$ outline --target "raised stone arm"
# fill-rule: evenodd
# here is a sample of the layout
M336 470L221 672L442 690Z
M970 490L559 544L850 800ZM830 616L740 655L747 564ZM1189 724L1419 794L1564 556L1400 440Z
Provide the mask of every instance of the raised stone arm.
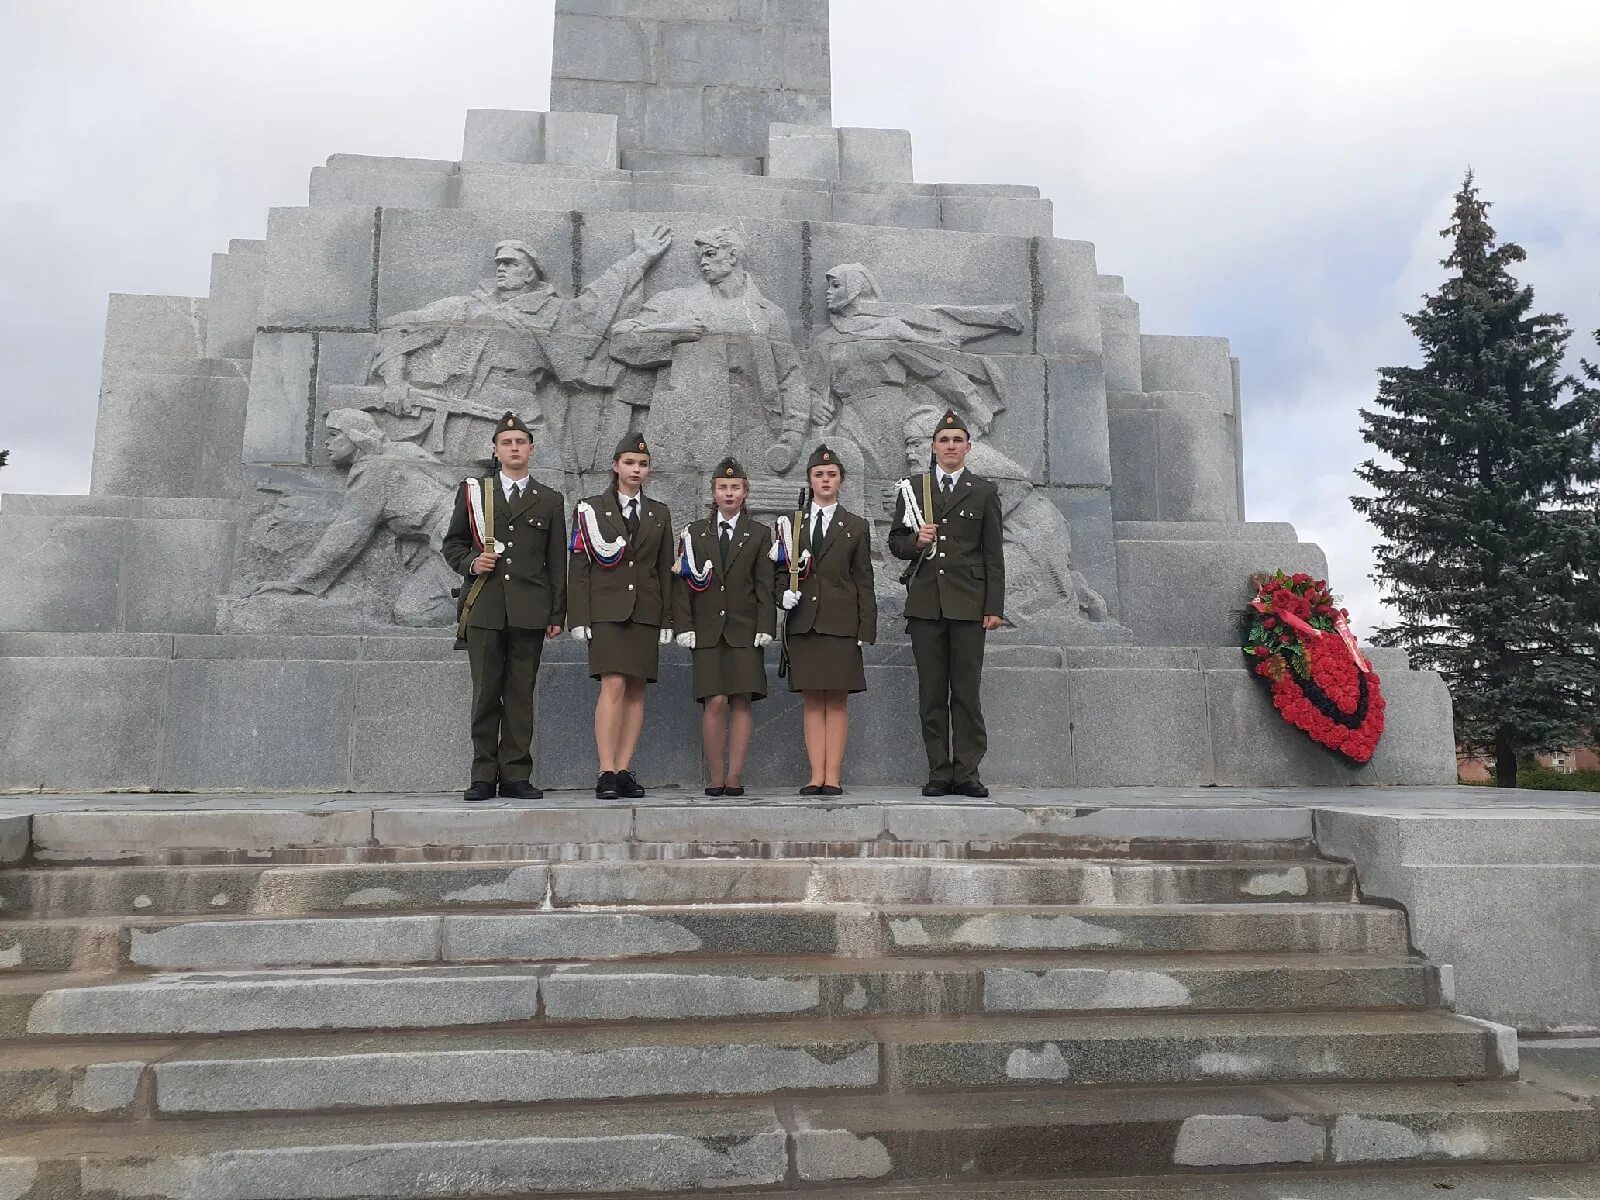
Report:
M384 505L381 488L362 482L356 484L347 494L333 522L288 579L264 581L251 591L251 596L269 593L324 595L367 545L383 523Z
M765 458L769 468L781 474L795 464L807 433L812 424L815 401L798 354L791 341L786 339L771 341L771 351L778 378L780 435L778 442L767 451Z

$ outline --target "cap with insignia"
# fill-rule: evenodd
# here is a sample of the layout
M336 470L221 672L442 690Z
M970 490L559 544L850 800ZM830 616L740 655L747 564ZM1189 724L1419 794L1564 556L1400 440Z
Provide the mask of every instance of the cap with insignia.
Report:
M505 432L520 432L532 439L532 432L519 415L511 411L506 411L497 424L494 438Z
M625 454L639 454L648 456L650 452L643 436L639 434L630 434L623 437L618 443L613 456L614 462Z
M820 444L813 452L808 460L806 469L808 473L813 469L822 466L836 466L843 474L844 466L838 455L825 444Z
M970 438L970 432L963 418L954 409L948 409L940 419L934 434L947 430L958 430Z
M748 482L748 476L745 470L737 460L731 456L723 459L715 469L713 479L738 479Z

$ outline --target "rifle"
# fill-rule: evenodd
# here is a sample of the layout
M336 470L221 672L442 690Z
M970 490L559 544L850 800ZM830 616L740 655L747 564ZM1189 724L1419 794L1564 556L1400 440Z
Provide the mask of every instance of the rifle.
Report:
M809 486L800 490L797 501L797 507L791 529L791 538L789 572L789 591L799 592L800 573L799 558L800 531L803 527L805 510L808 504ZM791 610L785 612L778 670L778 678L787 678L790 662L788 631Z

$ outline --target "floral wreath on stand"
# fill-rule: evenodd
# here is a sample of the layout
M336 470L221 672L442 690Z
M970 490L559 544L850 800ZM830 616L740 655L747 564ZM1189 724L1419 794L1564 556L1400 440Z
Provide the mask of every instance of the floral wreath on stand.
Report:
M1360 764L1371 759L1383 730L1385 706L1377 673L1362 654L1348 624L1348 610L1338 607L1326 582L1304 573L1288 574L1280 570L1269 577L1253 577L1254 595L1245 612L1244 654L1254 664L1255 674L1269 681L1273 705L1285 721L1307 733L1314 741Z

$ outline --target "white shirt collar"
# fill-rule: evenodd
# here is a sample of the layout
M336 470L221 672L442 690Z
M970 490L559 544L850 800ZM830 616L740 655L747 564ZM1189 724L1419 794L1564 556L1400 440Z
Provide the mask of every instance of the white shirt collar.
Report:
M817 513L821 512L827 521L831 521L832 516L838 505L838 500L825 506L820 506L814 500L810 507L809 519L814 521Z
M511 488L518 486L523 486L525 491L531 490L532 484L531 476L525 476L519 480L513 480L502 471L498 473L503 495L509 496Z
M731 518L725 518L719 510L713 516L713 523L719 533L722 525L725 522L730 525L736 530L740 519L741 514L737 513Z
M964 472L964 466L951 473L947 473L941 468L936 468L936 484L942 489L945 477L950 480L952 488L958 485Z
M630 502L638 502L642 505L643 495L642 490L633 496L624 495L619 491L616 493L620 504L625 510Z

